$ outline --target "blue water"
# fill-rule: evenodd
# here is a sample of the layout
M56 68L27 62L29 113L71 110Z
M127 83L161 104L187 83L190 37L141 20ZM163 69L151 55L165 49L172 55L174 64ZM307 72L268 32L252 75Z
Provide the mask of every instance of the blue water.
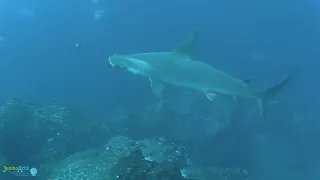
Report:
M4 37L0 44L0 102L15 98L33 101L53 101L65 103L81 108L92 114L102 114L108 110L118 106L124 106L134 111L148 106L155 101L146 79L113 69L108 65L108 56L117 53L129 53L159 51L168 51L172 49L189 33L194 30L200 31L196 49L196 58L226 72L243 79L253 78L252 86L259 88L266 88L279 81L295 71L292 83L282 92L280 98L292 112L306 112L319 115L320 97L319 74L320 23L319 2L313 1L265 0L259 1L249 0L211 1L207 0L189 1L178 0L174 1L164 0L160 1L142 0L102 0L98 3L93 3L89 0L50 0L44 1L0 0L0 37ZM97 21L94 17L94 12L100 9L105 9L104 16ZM314 151L315 159L320 159ZM77 44L81 45L79 49L75 48ZM310 165L311 170L317 165ZM313 138L305 137L307 141ZM262 153L261 156L268 156Z

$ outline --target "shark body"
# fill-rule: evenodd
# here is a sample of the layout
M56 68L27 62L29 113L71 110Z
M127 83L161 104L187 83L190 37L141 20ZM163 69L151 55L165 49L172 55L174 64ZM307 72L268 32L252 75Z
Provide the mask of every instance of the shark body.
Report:
M234 98L243 97L253 98L257 99L260 107L260 111L263 116L264 112L264 106L268 99L276 94L291 78L286 78L284 81L264 91L254 89L248 86L248 82L234 77L207 64L200 61L195 61L193 55L194 39L195 41L196 33L191 36L174 50L169 52L157 52L141 53L126 55L114 55L109 57L109 61L112 66L118 68L124 68L132 73L144 76L149 79L153 93L160 99L162 99L162 92L164 88L164 83L187 88L191 88L204 93L209 100L213 101L217 95L221 95L230 96Z

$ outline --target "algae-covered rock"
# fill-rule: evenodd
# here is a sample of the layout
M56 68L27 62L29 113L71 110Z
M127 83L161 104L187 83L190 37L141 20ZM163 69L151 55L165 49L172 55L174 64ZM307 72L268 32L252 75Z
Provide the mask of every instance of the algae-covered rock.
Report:
M60 162L53 170L51 174L48 179L51 180L105 180L109 178L109 174L112 167L118 160L122 157L128 156L131 151L136 147L136 142L128 138L119 136L112 138L104 148L82 152L77 153L70 156Z
M128 155L130 156L120 158L116 164L112 168L110 174L110 180L184 180L184 177L181 175L180 168L172 164L166 163L160 163L153 161L149 161L144 158L140 149L141 148L136 148Z
M162 163L147 160L143 155L141 151L141 145L134 141L126 137L119 136L111 139L104 148L77 153L68 157L64 160L57 164L48 179L51 180L84 180L82 179L91 180L172 180L182 180L184 179L180 172L180 168L174 164L170 163Z
M138 140L137 142L141 147L142 153L145 158L151 161L162 162L167 162L178 165L178 166L182 167L190 165L191 163L190 159L186 152L185 147L169 142L166 138L160 137L161 138L157 138Z

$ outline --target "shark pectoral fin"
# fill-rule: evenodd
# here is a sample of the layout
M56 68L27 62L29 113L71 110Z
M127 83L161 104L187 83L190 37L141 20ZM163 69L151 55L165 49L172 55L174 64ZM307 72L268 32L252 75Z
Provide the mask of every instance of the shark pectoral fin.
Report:
M164 86L163 82L159 80L150 78L149 79L152 91L155 95L157 98L161 100L162 98L162 97Z
M205 94L208 100L209 99L210 101L214 101L217 95L216 93L210 92L205 92Z

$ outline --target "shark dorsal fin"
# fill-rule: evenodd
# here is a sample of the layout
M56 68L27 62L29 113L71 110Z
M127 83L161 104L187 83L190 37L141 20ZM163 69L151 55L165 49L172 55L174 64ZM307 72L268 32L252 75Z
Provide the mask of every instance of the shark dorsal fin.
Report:
M195 43L197 36L198 32L197 31L193 31L189 36L176 47L173 51L174 52L182 54L188 56L192 59L194 59L194 55Z

